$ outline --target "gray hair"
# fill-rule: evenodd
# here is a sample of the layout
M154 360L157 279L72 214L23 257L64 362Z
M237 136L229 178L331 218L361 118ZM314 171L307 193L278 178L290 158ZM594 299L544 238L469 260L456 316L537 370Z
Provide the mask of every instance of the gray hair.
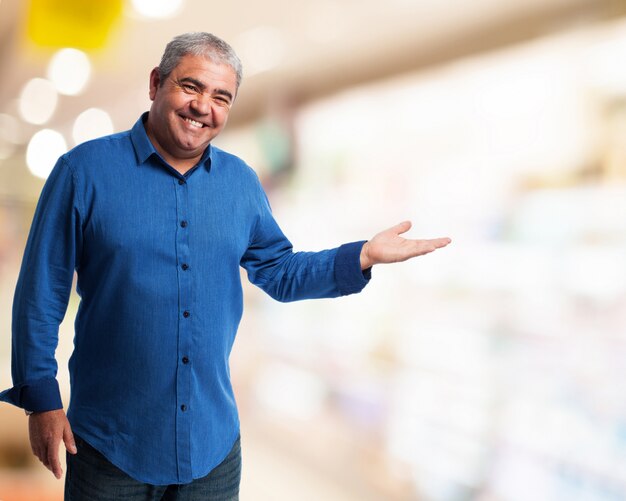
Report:
M232 47L222 39L210 33L204 32L191 32L179 35L174 38L167 44L159 66L159 73L162 86L167 78L180 62L181 58L186 55L202 56L217 62L229 65L234 71L236 75L237 90L242 80L242 63Z

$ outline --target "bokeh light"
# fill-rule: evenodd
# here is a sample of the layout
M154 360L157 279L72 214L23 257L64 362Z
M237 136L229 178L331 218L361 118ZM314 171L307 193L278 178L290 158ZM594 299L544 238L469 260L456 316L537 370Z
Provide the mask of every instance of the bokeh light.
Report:
M183 0L132 0L132 5L136 12L141 15L148 18L160 19L172 17L179 12L183 4Z
M48 79L53 83L60 94L69 95L76 95L81 93L86 86L90 78L91 72L91 66L89 58L85 53L79 50L71 48L65 48L56 52L50 61L48 68Z
M80 114L77 118L74 123L72 134L75 144L79 144L86 141L109 134L113 133L114 129L110 115L105 111L98 108L89 108Z
M18 106L21 117L27 122L32 124L39 125L46 123L53 115L58 103L58 93L53 83L46 79L40 78L33 78L25 84L22 90Z
M43 129L36 133L31 139L28 145L26 153L26 163L31 173L37 177L44 179L48 177L58 158L67 151L67 146L64 137L57 131L50 129Z

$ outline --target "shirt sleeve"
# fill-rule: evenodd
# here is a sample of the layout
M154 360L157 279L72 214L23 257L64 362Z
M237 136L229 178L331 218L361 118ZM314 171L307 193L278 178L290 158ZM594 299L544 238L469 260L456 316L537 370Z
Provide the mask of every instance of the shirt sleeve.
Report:
M360 292L367 284L371 278L371 267L365 270L361 270L360 256L362 248L366 241L360 241L344 244L338 249L334 264L334 273L338 288L342 296Z
M314 252L294 252L292 244L283 233L274 219L266 195L259 186L261 193L259 204L259 213L249 246L241 261L242 266L247 270L249 280L269 294L273 298L284 302L307 299L338 297L359 292L366 286L371 277L370 270L361 271L360 262L360 254L364 241L345 244L338 248Z
M73 275L82 246L82 234L79 213L79 206L74 172L61 156L44 185L35 213L27 242L14 297L12 316L12 377L14 386L0 394L0 400L7 402L30 411L39 412L63 408L56 377L57 367L55 352L58 342L58 328L65 314L71 290Z

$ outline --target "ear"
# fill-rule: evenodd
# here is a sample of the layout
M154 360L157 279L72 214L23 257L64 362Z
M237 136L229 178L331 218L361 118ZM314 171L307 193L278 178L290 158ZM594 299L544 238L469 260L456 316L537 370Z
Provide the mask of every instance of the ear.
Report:
M156 67L151 70L149 81L149 97L152 102L155 98L157 90L161 84L159 68Z

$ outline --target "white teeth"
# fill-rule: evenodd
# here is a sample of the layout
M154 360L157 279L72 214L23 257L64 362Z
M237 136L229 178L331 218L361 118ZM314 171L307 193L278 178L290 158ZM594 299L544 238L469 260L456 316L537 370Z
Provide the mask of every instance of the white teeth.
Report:
M186 117L185 116L185 121L196 127L200 128L203 127L203 124L201 123Z

